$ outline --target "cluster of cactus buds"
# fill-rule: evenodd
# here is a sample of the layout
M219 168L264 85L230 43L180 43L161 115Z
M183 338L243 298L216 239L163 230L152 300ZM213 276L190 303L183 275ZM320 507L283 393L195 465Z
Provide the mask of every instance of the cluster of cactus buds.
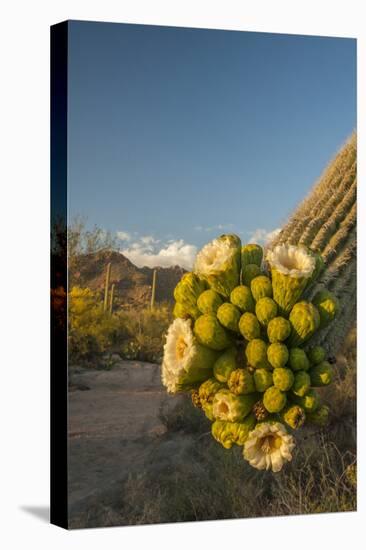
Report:
M333 377L333 368L323 347L312 344L313 336L332 323L338 312L338 301L326 288L316 293L310 302L304 298L304 292L314 285L322 261L320 255L303 245L281 244L269 250L265 256L262 248L256 244L242 245L237 235L223 235L208 244L198 253L193 271L184 275L175 290L175 320L168 331L162 368L162 379L169 392L191 391L192 401L212 423L212 437L228 450L235 444L243 447L243 456L255 468L279 471L285 462L291 460L295 441L293 433L308 423L325 426L329 415L329 408L322 403L318 388L331 384Z

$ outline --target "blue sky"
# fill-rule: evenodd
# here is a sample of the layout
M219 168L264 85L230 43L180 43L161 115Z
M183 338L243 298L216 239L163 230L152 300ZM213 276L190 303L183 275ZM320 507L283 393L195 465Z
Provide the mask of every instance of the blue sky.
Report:
M180 263L188 268L197 249L222 232L238 232L244 241L256 238L265 239L267 234L282 225L356 126L356 40L349 39L119 24L71 22L69 36L69 210L71 219L77 215L85 218L90 226L95 224L120 236L121 250L139 265L168 265Z

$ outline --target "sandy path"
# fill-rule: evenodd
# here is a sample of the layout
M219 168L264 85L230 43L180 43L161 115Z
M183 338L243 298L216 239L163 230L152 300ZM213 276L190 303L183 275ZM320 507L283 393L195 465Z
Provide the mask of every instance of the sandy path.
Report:
M83 370L71 376L72 385L69 394L69 513L72 525L76 526L84 521L76 519L87 514L88 510L102 503L105 495L112 494L130 474L143 470L149 456L155 456L159 442L159 436L167 430L159 418L159 409L163 404L174 407L178 399L167 395L160 381L160 367L155 364L132 361L122 361L111 370Z

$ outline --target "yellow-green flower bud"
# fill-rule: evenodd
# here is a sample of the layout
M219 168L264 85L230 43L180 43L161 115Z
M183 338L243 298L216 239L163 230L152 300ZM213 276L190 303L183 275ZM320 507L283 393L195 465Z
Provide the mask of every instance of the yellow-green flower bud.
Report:
M260 300L262 298L267 297L272 298L273 293L271 280L266 275L260 275L256 277L251 281L251 291L253 296L256 301Z
M251 411L253 406L258 398L257 394L251 394L240 396L233 395L228 389L223 389L215 394L213 402L213 414L216 419L232 422L242 421Z
M256 317L253 313L247 312L240 317L239 323L239 332L243 335L245 339L249 341L259 337L260 335L260 326L258 321Z
M319 313L320 317L320 327L323 328L329 324L333 320L337 314L339 309L339 303L336 297L330 292L326 290L322 290L317 293L313 298L312 302L316 307Z
M318 345L313 347L308 350L307 354L311 364L316 365L320 363L325 360L326 356L326 352L324 348L323 347Z
M272 319L276 318L278 313L278 309L277 305L272 298L268 297L263 297L258 300L256 304L255 309L256 315L259 321L263 326L267 326Z
M254 380L255 388L258 392L263 392L273 385L273 378L272 373L270 370L263 368L259 368L254 370L253 376Z
M209 289L201 293L198 298L197 302L197 306L199 310L202 314L208 313L215 314L220 306L223 304L223 300L221 296L215 290Z
M311 381L311 385L315 387L319 387L328 385L332 382L333 378L333 370L331 366L328 361L324 361L319 364L312 367L309 371Z
M213 414L213 404L211 403L206 403L202 405L202 409L204 412L206 417L212 422L216 419L215 418Z
M263 256L263 251L262 247L257 244L248 244L243 246L242 245L241 256L242 266L245 266L249 264L255 264L260 267L262 262Z
M255 368L270 368L270 366L267 357L267 343L259 338L255 338L249 342L246 348L245 352L247 360L250 365Z
M267 357L270 364L273 368L280 368L284 367L287 363L289 358L289 352L287 347L284 343L276 342L269 345L267 351Z
M286 394L276 387L274 386L269 387L264 393L263 398L263 403L265 407L269 413L277 413L281 411L285 407L287 399Z
M176 286L174 290L174 297L176 301L181 304L180 313L177 317L185 317L188 315L195 319L198 315L197 300L199 296L206 288L206 283L202 281L193 273L185 273L180 281ZM179 312L177 307L177 309L175 313Z
M273 382L274 386L280 390L285 392L289 390L292 386L294 381L294 375L291 369L285 368L275 368L273 372Z
M232 342L227 332L221 325L216 317L211 314L203 314L195 321L194 328L194 333L199 343L212 349L220 351L230 346Z
M260 268L255 264L246 264L242 269L242 283L247 286L250 287L251 285L251 281L261 273Z
M216 420L212 425L211 432L214 439L223 445L224 448L229 449L235 444L240 446L243 445L248 437L249 433L254 427L256 423L256 420L253 414L249 414L242 422L231 422Z
M295 403L299 405L304 409L307 416L309 412L313 412L319 407L320 403L320 399L318 394L315 390L311 389L303 396L292 395L291 400Z
M255 388L253 376L250 372L248 368L243 369L239 368L231 372L228 378L227 385L231 392L236 395L242 395L249 394L255 392Z
M300 370L295 373L294 380L291 390L295 395L302 397L307 393L310 388L311 384L310 377L308 373Z
M309 423L317 425L323 427L328 424L329 418L329 407L325 405L323 405L313 412L311 412L307 413L306 418L306 419Z
M232 371L238 368L237 355L237 348L230 348L221 354L214 364L213 371L215 377L218 381L222 383L226 383L228 378Z
M309 369L310 365L307 355L303 349L299 348L291 348L289 352L289 364L293 371L297 371L301 370L305 371Z
M233 289L230 295L230 299L231 303L237 307L243 312L254 312L255 304L250 288L244 285L240 285Z
M285 341L289 337L291 330L291 326L288 320L283 317L279 316L274 318L268 323L267 330L268 339L272 343Z
M230 330L235 332L239 332L239 321L241 317L241 312L237 307L230 303L224 303L217 309L217 317L220 323L226 328Z
M214 396L217 392L223 388L223 384L219 383L215 378L210 378L204 382L199 386L198 393L202 408L205 404L210 403L212 404Z
M305 412L304 412L303 408L298 405L288 405L281 411L280 416L281 420L287 424L287 425L293 429L297 429L301 427L304 423L306 418Z
M288 344L294 347L302 344L310 338L319 327L320 323L320 318L318 310L312 303L305 301L301 301L294 305L290 313L289 319L291 326L291 333Z
M231 292L240 283L241 253L241 241L237 235L223 235L204 246L197 254L194 269L195 273L202 279L208 283L209 287L225 297L229 297Z

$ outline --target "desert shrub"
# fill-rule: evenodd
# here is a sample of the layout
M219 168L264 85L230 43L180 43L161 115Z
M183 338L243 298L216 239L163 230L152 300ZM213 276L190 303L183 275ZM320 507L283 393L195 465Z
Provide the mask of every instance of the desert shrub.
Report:
M166 428L169 433L178 432L188 433L192 434L197 433L203 434L210 433L211 427L211 422L201 413L203 412L193 406L189 395L184 394L170 398L162 402L159 411L159 419Z
M69 294L69 336L68 341L70 358L78 360L85 358L89 359L93 356L103 352L120 341L123 337L123 331L121 323L117 315L107 315L103 310L103 306L99 294L87 288L73 287Z
M119 313L119 318L125 335L123 341L120 351L122 355L125 359L134 359L146 361L158 362L162 357L166 331L172 320L172 312L170 304L163 304L156 307L152 310L148 308L139 310L123 311Z
M163 350L165 332L172 320L171 307L167 304L156 306L154 310L146 309L124 311L122 310L115 312L111 315L104 312L102 298L100 294L88 288L82 288L75 286L69 293L68 311L69 315L69 330L68 339L70 356L72 361L97 360L100 354L108 351L120 353L123 358L155 362L160 360Z

